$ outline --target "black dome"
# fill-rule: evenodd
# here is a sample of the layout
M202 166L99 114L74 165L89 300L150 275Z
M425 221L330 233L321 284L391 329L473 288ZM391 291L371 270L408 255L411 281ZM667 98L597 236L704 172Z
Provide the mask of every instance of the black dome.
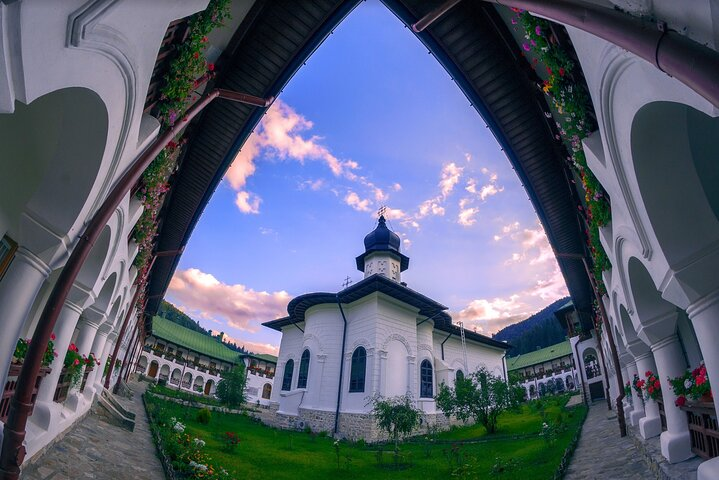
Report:
M400 237L386 226L386 221L384 216L380 216L378 226L371 232L364 237L364 245L367 252L372 251L377 251L390 250L399 252L401 243Z

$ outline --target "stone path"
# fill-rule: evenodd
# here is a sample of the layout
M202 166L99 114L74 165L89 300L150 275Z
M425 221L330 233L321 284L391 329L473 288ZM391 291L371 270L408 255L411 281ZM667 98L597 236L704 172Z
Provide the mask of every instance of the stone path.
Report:
M606 403L602 401L592 405L582 429L579 442L566 473L565 479L570 480L652 480L656 478L643 459L630 437L620 437L616 416L607 410Z
M21 480L74 480L79 479L116 480L165 480L165 474L156 455L156 449L152 440L146 415L142 402L141 394L147 384L134 383L130 385L135 393L133 401L122 402L128 409L136 413L136 425L133 433L104 422L96 415L91 413L77 425L62 439L54 445L22 473Z

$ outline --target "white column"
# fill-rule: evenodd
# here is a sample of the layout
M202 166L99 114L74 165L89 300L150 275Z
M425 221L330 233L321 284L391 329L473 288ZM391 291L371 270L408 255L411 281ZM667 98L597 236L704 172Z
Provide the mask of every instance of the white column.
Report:
M683 461L694 456L691 450L691 442L686 413L680 410L675 404L676 396L669 384L667 379L683 375L686 369L683 352L677 336L673 334L650 346L657 365L657 375L662 385L662 394L668 431L662 432L660 439L662 455L671 463L675 463Z
M53 422L53 418L59 412L60 406L53 402L54 395L63 366L65 356L78 320L83 310L82 307L66 301L62 308L55 326L54 332L56 337L54 345L57 356L51 364L51 371L43 380L39 389L31 421L46 431Z
M79 330L75 344L80 354L85 355L89 354L98 329L100 325L105 318L104 314L96 315L91 313L89 308L81 318L78 326ZM73 386L73 394L69 396L64 405L76 413L85 402L84 396L78 392L80 385Z
M415 384L419 384L416 381L416 357L408 354L407 359L408 363L407 388L407 393L411 393L415 400L419 399L419 389L415 388Z
M388 352L383 350L379 350L379 368L377 378L377 383L374 391L383 396L386 391L386 368Z
M101 391L104 387L104 375L103 375L105 366L114 348L115 343L117 339L117 332L114 331L109 333L105 345L104 350L100 359L101 364L100 368L100 372L95 378L95 385L96 391ZM114 366L112 364L108 371L108 375L111 375Z
M640 434L645 439L651 438L661 434L661 422L657 403L651 399L645 399L644 404L645 416L639 420ZM651 351L636 357L636 362L639 378L646 381L645 372L648 371L657 372L655 361Z
M4 386L6 382L11 360L24 323L42 285L51 272L50 268L41 260L31 252L20 246L14 257L0 284L0 311L2 311L2 335L0 335L0 386Z
M645 412L643 399L636 391L633 385L635 375L639 375L638 369L636 361L628 363L627 368L628 375L627 378L630 384L631 390L631 395L633 408L629 415L630 423L633 426L637 426L641 418L645 417Z
M105 354L105 346L107 342L109 331L112 326L105 324L98 329L90 351L95 357L99 364L94 366L93 371L88 376L85 387L84 395L89 398L92 399L96 390L95 383L98 376L102 377L102 372L104 368L104 363L103 358Z
M705 364L710 383L713 387L713 391L719 391L719 353L719 332L717 320L719 319L719 290L704 297L687 308L687 313L692 322ZM697 480L713 480L719 478L719 456L701 463L697 472ZM719 419L719 401L715 400L714 405Z

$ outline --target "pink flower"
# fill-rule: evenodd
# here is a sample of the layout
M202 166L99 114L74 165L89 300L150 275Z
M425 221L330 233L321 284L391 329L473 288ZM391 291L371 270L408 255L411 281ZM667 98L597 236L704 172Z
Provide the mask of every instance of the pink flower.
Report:
M540 36L542 35L542 31L539 25L538 24L535 28L535 31L536 35Z
M78 364L80 363L78 359L75 359L73 363L74 366L80 365Z
M528 52L529 50L530 52L530 48L529 44L525 43L523 45L524 50Z

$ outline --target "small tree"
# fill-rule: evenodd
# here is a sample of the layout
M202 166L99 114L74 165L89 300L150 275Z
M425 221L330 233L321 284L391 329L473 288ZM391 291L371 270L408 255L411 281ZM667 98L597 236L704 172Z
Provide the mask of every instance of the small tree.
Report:
M245 400L246 375L245 368L239 365L234 367L230 370L222 373L222 378L218 383L216 389L216 395L221 402L232 408L240 406Z
M497 428L498 417L504 410L518 405L522 398L519 389L509 384L503 379L490 373L486 368L483 367L463 379L456 380L455 389L442 384L435 399L437 407L448 417L453 415L460 420L465 421L471 418L480 423L487 429L488 433L494 433Z
M395 443L395 450L397 452L400 438L408 435L418 426L422 412L415 407L411 395L407 395L385 398L379 395L372 397L371 402L373 406L372 412L380 429L387 433L389 437Z

